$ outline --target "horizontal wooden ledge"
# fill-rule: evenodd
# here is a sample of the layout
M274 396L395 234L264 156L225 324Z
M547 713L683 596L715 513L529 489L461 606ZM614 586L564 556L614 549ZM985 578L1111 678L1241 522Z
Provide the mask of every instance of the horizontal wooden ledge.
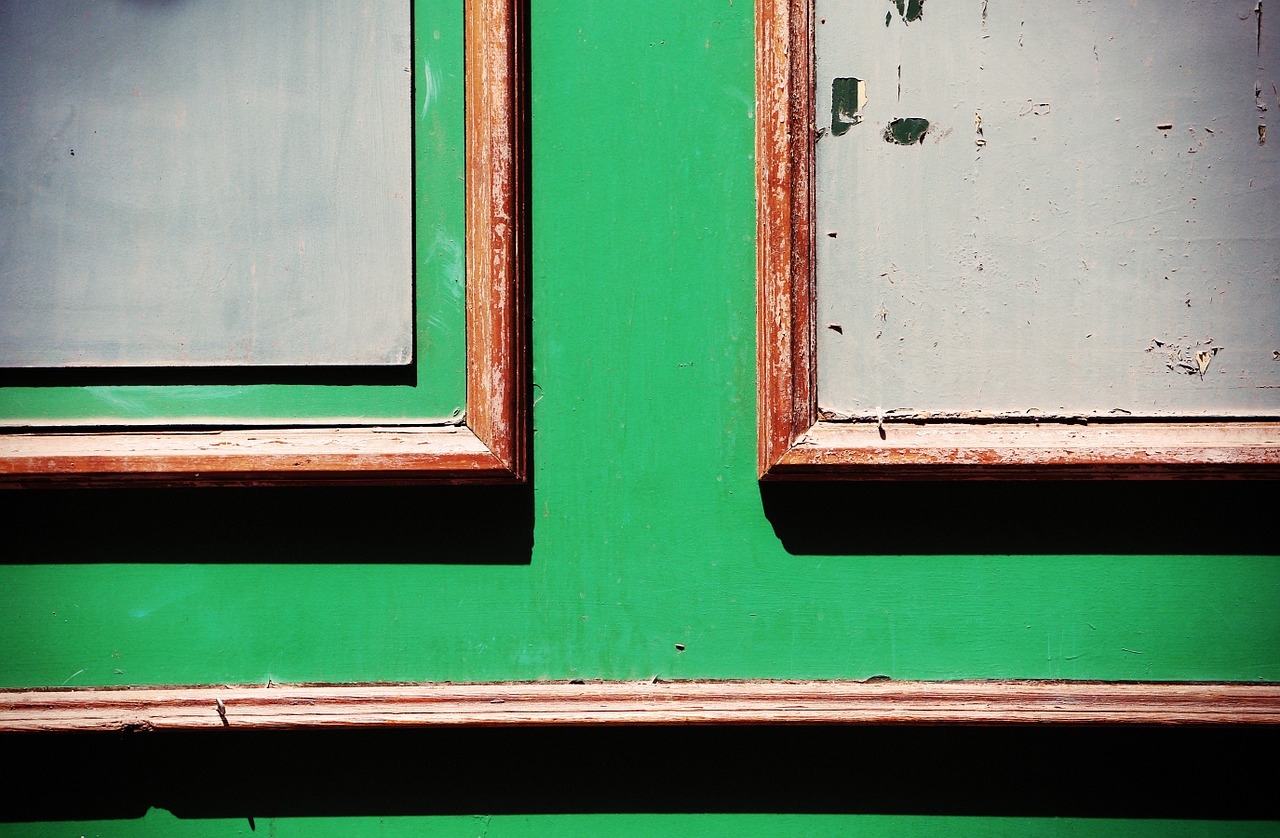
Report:
M882 436L876 424L820 421L798 440L768 472L768 478L859 477L879 478L1032 477L1125 477L1144 478L1187 475L1202 476L1280 478L1280 422L1097 422L1074 424L1052 422L994 423L884 423Z
M439 482L500 482L512 479L511 470L469 429L461 425L369 428L227 429L205 431L15 432L0 434L0 486L149 484L156 485L245 485L268 484Z
M228 729L312 729L369 727L631 725L710 724L1261 725L1280 724L1280 684L1202 683L1111 683L1068 681L853 682L849 681L643 682L274 686L67 689L0 692L0 732L64 732Z

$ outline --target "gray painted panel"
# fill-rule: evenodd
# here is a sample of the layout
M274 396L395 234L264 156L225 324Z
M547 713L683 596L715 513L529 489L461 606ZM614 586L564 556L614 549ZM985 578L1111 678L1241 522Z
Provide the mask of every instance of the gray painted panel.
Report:
M0 0L0 366L398 364L411 359L412 329L410 30L408 0Z
M1027 415L1274 415L1280 412L1280 171L1280 131L1260 144L1260 126L1280 108L1280 55L1271 14L1260 25L1256 0L1158 0L1051 2L1023 0L931 0L920 19L907 24L892 3L817 0L817 112L825 130L817 144L818 385L820 405L838 415L976 412ZM917 145L887 143L884 132L892 119L927 118L931 126ZM848 112L856 85L839 83L833 128L832 88L834 78L861 78L866 102L858 119Z

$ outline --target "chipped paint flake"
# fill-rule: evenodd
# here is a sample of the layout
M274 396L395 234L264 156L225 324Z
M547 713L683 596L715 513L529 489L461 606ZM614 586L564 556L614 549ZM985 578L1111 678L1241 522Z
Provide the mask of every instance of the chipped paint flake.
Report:
M930 127L929 120L917 117L893 119L886 127L883 135L886 142L898 145L913 145L922 143Z
M897 11L901 19L908 24L922 19L924 0L891 0ZM892 11L886 16L886 26L892 18Z
M853 126L859 124L863 118L862 112L868 101L865 82L857 78L834 78L832 82L832 104L831 131L834 136L842 136Z

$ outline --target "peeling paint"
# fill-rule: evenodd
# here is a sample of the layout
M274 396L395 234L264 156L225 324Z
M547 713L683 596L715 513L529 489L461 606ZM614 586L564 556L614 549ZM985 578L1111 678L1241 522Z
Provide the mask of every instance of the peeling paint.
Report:
M1280 359L1272 360L1280 287L1280 173L1263 127L1280 104L1273 82L1280 40L1265 31L1258 47L1256 0L1162 0L1158 3L1047 3L1025 0L930 5L929 25L882 29L886 5L815 0L815 93L822 124L833 105L832 79L858 77L871 95L859 114L864 127L816 148L817 389L824 411L874 419L876 405L908 405L931 414L982 412L1016 415L1032 404L1052 416L1261 416L1280 412ZM929 118L924 137L906 118ZM1170 345L1143 354L1152 335ZM886 323L873 318L882 304L893 316ZM843 335L821 326L845 323Z
M1192 344L1166 341L1154 337L1145 351L1163 356L1166 370L1191 376L1197 375L1203 379L1214 356L1224 348L1219 346L1212 346L1213 338L1207 338Z
M865 82L857 78L834 78L832 82L832 114L831 131L834 136L842 136L854 125L859 124L863 119L862 111L868 101Z
M917 117L893 119L886 127L883 135L886 142L898 145L912 145L922 143L930 127L929 120Z
M924 0L890 0L896 8L901 19L908 24L920 20L922 17ZM892 11L887 15L886 22L886 26L892 18Z

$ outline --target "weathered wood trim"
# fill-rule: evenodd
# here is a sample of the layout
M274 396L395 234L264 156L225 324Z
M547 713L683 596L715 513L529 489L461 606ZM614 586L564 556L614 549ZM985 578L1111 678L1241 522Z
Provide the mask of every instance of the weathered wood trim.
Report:
M816 289L814 263L814 145L816 125L811 0L756 0L757 204L758 471L761 479L826 479L1199 478L1280 477L1280 422L1120 421L1079 424L1042 422L1031 425L995 422L916 425L900 422L878 425L820 421L816 380Z
M1172 477L1230 478L1273 478L1280 474L1280 426L1267 422L1176 423L1118 421L1083 424L1044 423L938 424L817 422L771 468L768 479L865 479L1117 478L1150 479Z
M756 0L757 299L759 459L761 477L770 470L816 420L816 368L813 362L815 316L813 287L813 127L815 123L813 89L811 3L792 0Z
M0 487L32 487L54 483L65 486L160 485L308 485L328 483L371 484L419 482L424 474L439 482L509 481L510 467L496 458L468 427L418 427L225 430L194 432L49 433L0 436Z
M520 204L524 189L524 127L520 97L524 87L521 69L523 23L516 0L465 0L466 45L467 227L467 424L518 481L525 478L527 455L527 299L523 280L527 230Z
M443 482L511 483L525 480L527 454L527 310L524 263L523 183L520 25L514 0L466 0L466 42L467 402L466 427L338 427L191 430L59 429L52 431L14 429L0 432L0 487L130 485L151 486Z
M0 691L0 733L231 729L308 729L370 727L732 724L1195 725L1272 725L1280 723L1280 685L1227 683L1109 683L1061 681L859 682L712 681L708 682L646 682L262 686Z

